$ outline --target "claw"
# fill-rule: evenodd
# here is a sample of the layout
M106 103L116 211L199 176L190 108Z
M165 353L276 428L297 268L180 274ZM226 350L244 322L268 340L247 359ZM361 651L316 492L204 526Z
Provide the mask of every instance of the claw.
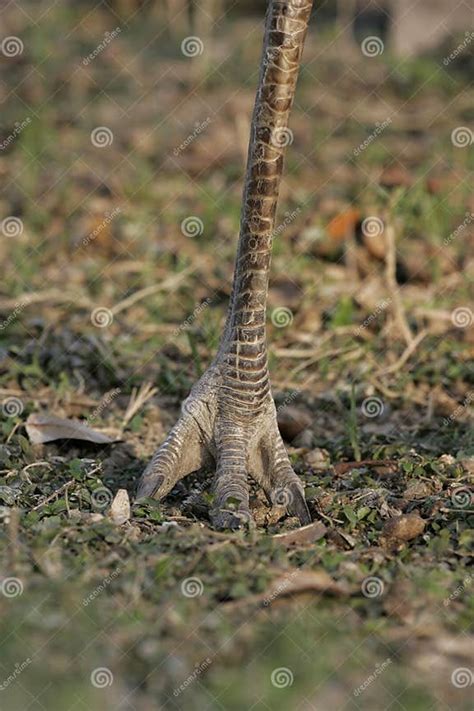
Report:
M289 513L298 517L301 525L309 525L312 521L311 516L304 496L299 487L295 482L289 486L291 494L291 501L288 506Z
M145 473L142 477L139 483L136 496L136 500L144 498L153 498L154 496L160 488L164 480L164 477L159 475L157 476L150 472L149 476Z
M217 529L237 530L245 528L255 528L255 523L253 517L248 509L240 509L236 511L232 511L227 509L222 509L216 508L211 511L210 516L213 526Z

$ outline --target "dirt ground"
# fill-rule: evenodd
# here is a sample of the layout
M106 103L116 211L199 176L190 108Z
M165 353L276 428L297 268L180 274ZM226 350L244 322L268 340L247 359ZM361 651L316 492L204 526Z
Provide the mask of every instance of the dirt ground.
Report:
M189 26L181 11L171 26L152 4L17 2L5 6L0 58L2 106L0 228L0 389L2 433L0 477L1 560L0 577L0 708L57 711L188 709L443 711L470 709L474 679L472 615L474 328L474 244L472 64L474 42L454 33L441 48L421 58L397 59L378 36L349 43L344 29L313 19L295 104L276 229L268 317L271 374L280 423L296 472L302 477L314 524L303 530L282 510L270 508L255 485L251 503L258 527L231 533L213 531L208 520L212 471L190 475L162 502L132 503L137 481L146 463L179 414L181 401L211 360L219 339L230 290L250 118L258 72L263 18L218 10ZM112 502L119 490L127 490L133 507L121 520Z

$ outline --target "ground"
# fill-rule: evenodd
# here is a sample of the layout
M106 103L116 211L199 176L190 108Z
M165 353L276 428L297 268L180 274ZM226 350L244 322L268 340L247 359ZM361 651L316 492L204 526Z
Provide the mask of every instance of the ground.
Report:
M132 495L146 462L177 417L181 402L213 356L225 315L237 235L248 126L257 76L261 26L259 18L223 17L197 50L181 47L187 30L174 35L128 7L23 2L9 14L9 32L24 44L2 57L3 148L0 154L3 281L0 294L0 390L2 418L0 489L2 527L0 707L7 710L196 709L468 709L472 680L472 474L474 467L472 408L474 386L472 149L472 92L468 84L469 46L421 59L402 60L380 45L373 50L349 45L328 28L311 29L293 116L277 223L268 319L271 371L280 424L316 524L297 534L297 521L269 508L255 486L252 503L257 529L228 533L213 531L208 521L210 471L191 475L164 501L132 504L131 518L120 525L110 516L110 503L120 488ZM65 439L35 445L24 427L28 417L39 412L80 421L112 438L112 445Z

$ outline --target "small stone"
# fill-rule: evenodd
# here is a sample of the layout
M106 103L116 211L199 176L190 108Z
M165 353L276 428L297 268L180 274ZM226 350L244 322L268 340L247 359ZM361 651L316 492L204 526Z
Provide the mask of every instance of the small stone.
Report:
M277 409L277 416L278 426L282 436L286 441L291 442L296 436L310 425L312 421L310 414L301 409L291 406L287 406Z
M330 456L326 449L316 448L304 454L304 459L305 463L312 467L313 470L319 471L323 471L327 469L330 465Z
M113 522L118 525L121 525L130 519L130 502L128 493L126 489L119 489L115 496L110 508L109 515Z
M383 528L381 537L386 543L390 544L404 542L411 540L423 533L426 523L418 514L413 513L398 516L388 519Z

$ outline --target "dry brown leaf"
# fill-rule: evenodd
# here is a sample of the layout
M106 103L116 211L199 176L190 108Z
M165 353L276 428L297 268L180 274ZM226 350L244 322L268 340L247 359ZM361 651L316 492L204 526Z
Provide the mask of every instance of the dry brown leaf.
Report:
M274 541L287 547L300 544L301 545L305 545L313 543L322 538L326 534L327 530L326 526L319 521L317 521L306 526L287 532L273 536Z
M100 444L108 444L114 441L109 437L89 427L78 421L62 418L46 413L32 413L28 418L25 425L28 436L30 440L33 444L39 444L61 439L69 439L82 440Z
M269 587L261 597L264 604L268 605L274 600L279 597L284 597L307 593L320 593L336 595L348 595L350 591L345 584L336 581L324 570L316 570L318 571L294 569L277 578L271 583Z
M411 540L423 533L426 523L418 514L412 513L395 517L388 520L385 524L383 529L381 538L384 543L390 545Z
M124 523L130 519L130 502L128 493L126 489L119 489L116 494L112 502L109 513L110 517L115 524L120 525Z

